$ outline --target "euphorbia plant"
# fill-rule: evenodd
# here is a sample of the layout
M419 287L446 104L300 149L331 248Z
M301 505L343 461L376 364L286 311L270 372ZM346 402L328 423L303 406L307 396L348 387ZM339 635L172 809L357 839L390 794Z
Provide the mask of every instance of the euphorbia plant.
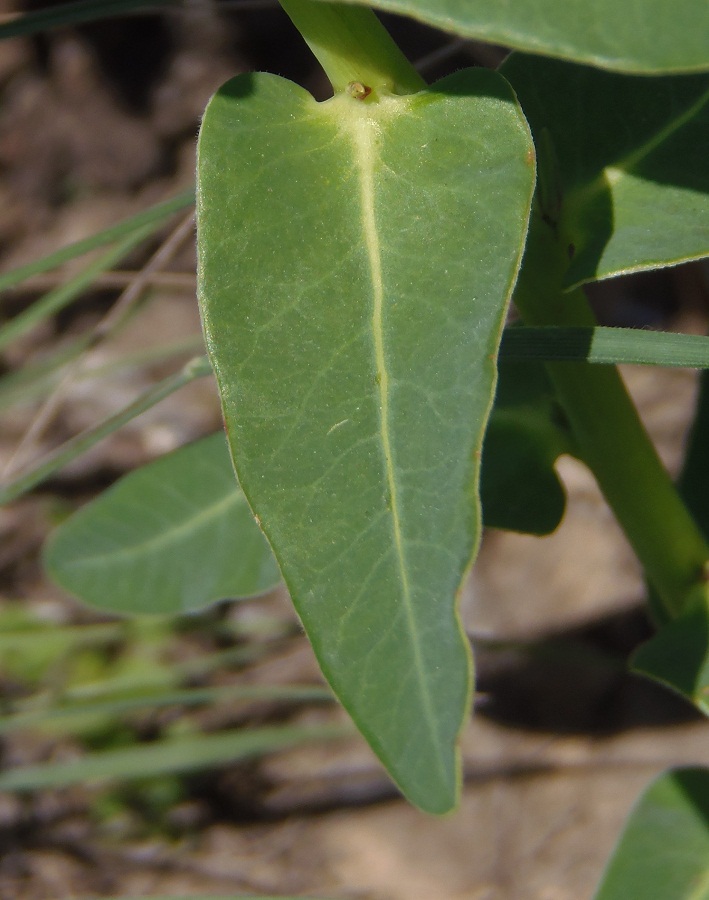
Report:
M709 255L708 132L709 9L704 0L642 3L520 0L518 4L414 0L380 4L469 35L516 47L499 72L465 70L427 87L367 8L305 0L285 0L284 6L329 75L335 96L320 104L299 86L272 75L242 75L223 86L206 110L199 143L198 186L199 292L206 337L222 400L230 450L243 496L234 483L222 498L229 462L219 436L189 450L202 460L207 514L193 517L201 551L187 558L190 529L173 527L174 565L189 567L189 590L153 591L162 610L260 590L275 579L269 550L245 515L244 496L269 543L329 682L406 796L425 810L443 812L455 805L459 784L456 742L470 702L472 667L456 610L456 594L480 541L480 456L484 521L541 534L559 523L564 501L552 466L559 453L573 453L589 465L643 564L653 591L658 634L638 655L636 665L703 705L709 622L706 540L661 464L613 367L610 360L688 362L669 337L655 356L642 335L609 354L582 290L587 282ZM47 555L58 578L82 596L104 594L108 566L163 563L166 540L150 545L155 530L135 541L95 523L112 508L134 517L142 499L128 481L59 532ZM251 566L238 571L220 540L222 518L238 507L243 517L238 533L257 535L250 547ZM505 339L495 408L497 357L510 298L523 320ZM121 608L142 608L141 578L134 577L129 592L111 588ZM707 496L695 441L686 483ZM162 470L165 479L182 464L178 453ZM694 435L707 429L703 411ZM530 361L536 349L547 362Z
M469 649L455 611L455 595L479 538L480 522L476 492L483 431L494 389L495 353L522 252L534 180L534 155L530 136L513 94L501 77L484 69L461 72L428 89L403 62L368 9L288 3L290 11L327 68L336 96L321 104L296 85L272 75L242 75L221 89L205 113L199 145L198 215L200 294L207 341L223 400L228 435L240 483L275 553L292 597L327 678L402 789L423 808L442 811L453 806L457 789L456 740L470 702Z
M483 435L495 388L495 359L511 289L526 324L593 327L594 321L579 284L591 278L658 263L656 241L640 244L634 232L647 187L629 184L695 116L708 86L704 76L646 82L515 54L498 73L468 69L427 88L400 55L370 11L361 8L288 0L284 6L323 65L333 85L334 97L321 104L292 83L271 75L241 75L220 89L204 114L198 161L199 290L206 337L221 393L229 442L239 482L271 545L327 679L404 792L423 808L442 812L454 804L457 788L456 738L469 706L468 648L455 611L455 595L479 541L478 472ZM570 425L575 451L591 467L645 566L669 616L677 615L702 588L708 548L662 468L614 369L555 362L546 371ZM538 140L541 179L521 278L517 279L535 180L533 142L511 85L519 90ZM587 121L573 134L573 147L585 138L582 155L568 153L570 117L584 104ZM674 228L659 252L690 255ZM604 215L619 195L628 196L609 235Z

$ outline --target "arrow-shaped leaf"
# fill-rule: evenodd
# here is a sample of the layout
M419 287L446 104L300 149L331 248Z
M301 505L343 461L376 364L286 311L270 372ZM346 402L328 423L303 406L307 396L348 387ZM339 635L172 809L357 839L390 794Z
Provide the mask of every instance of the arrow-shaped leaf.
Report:
M527 127L505 82L492 72L467 71L437 84L431 90L405 97L340 94L322 104L291 82L269 75L242 76L226 84L212 100L205 115L199 145L198 199L201 305L207 339L220 388L229 439L240 483L270 542L326 677L402 790L420 807L441 813L454 805L458 784L456 741L471 697L469 652L456 611L456 593L479 540L480 520L477 488L481 442L494 388L496 348L525 237L534 173L533 156Z

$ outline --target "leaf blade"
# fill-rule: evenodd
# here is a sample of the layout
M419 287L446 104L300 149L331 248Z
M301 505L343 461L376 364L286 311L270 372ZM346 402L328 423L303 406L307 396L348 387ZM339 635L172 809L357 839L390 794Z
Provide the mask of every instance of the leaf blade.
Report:
M540 181L540 212L553 227L569 260L564 280L566 290L590 281L684 262L709 255L709 178L705 161L709 146L709 78L705 75L652 78L631 77L515 53L500 68L519 96L540 153L540 173L546 172L546 189Z
M243 76L227 84L213 99L205 116L199 146L198 223L202 314L240 484L260 517L322 668L338 696L409 799L428 810L442 812L454 804L459 781L456 744L470 697L469 653L455 609L455 597L479 537L479 511L476 495L482 430L491 404L496 347L525 232L533 177L533 158L525 125L506 86L493 73L476 72L446 81L426 93L365 104L345 94L319 105L303 90L273 76ZM433 241L432 224L454 261L447 270ZM442 135L452 140L452 158L439 150ZM472 239L480 274L470 265ZM499 242L510 251L500 264ZM449 208L440 216L441 190ZM455 190L457 175L466 187Z
M642 897L648 900L663 900L668 897L684 900L699 900L707 895L709 887L709 829L707 822L709 815L709 770L697 767L671 770L658 777L645 793L632 813L602 880L594 900L620 900L627 897Z
M670 5L659 0L640 0L632 3L613 0L563 0L518 0L513 5L505 0L489 0L485 4L468 0L371 0L374 8L410 16L447 31L525 51L581 62L598 67L637 73L701 71L709 69L709 53L705 36L709 31L709 11L703 0L681 0Z
M186 446L130 474L55 530L45 549L44 561L50 575L58 584L87 602L113 612L167 614L194 610L223 598L251 596L269 590L280 581L277 566L235 480L221 433Z

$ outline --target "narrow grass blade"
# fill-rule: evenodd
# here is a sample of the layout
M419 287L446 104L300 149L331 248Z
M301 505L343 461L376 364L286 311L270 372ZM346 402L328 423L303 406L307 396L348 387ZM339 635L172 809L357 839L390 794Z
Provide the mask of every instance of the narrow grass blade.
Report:
M45 396L61 377L67 364L78 358L94 341L93 332L82 335L38 360L0 378L0 412L16 404L32 401ZM191 338L165 345L160 345L118 357L99 366L72 371L72 381L77 382L102 378L108 374L141 367L198 352L203 346L203 339L199 334Z
M82 334L77 338L43 356L35 362L28 363L18 370L12 371L0 378L0 413L15 405L30 402L38 398L46 398L66 365L80 357L92 344L92 334Z
M124 16L129 13L144 9L157 8L175 4L175 0L77 0L77 2L60 4L19 16L0 26L0 40L25 35L35 34L53 28L93 21L105 18Z
M340 739L353 733L352 727L340 725L286 726L255 729L237 729L221 732L158 740L124 749L97 752L69 762L51 763L20 767L0 772L0 791L32 791L47 788L57 788L75 784L146 778L168 774L192 772L262 755L309 742Z
M99 425L86 431L67 442L55 452L50 454L29 471L10 482L0 489L0 506L5 504L24 494L89 449L101 440L187 384L195 380L212 374L212 369L205 356L191 361L179 372L164 379L118 413L110 417Z
M155 225L145 225L119 240L118 244L98 259L93 261L80 272L36 301L23 312L9 320L0 330L0 352L13 341L18 339L40 323L68 306L88 289L99 274L110 269L153 232Z
M115 225L56 251L40 259L16 268L6 273L0 275L0 292L21 283L31 277L51 270L79 256L123 238L146 225L152 224L155 231L170 216L194 204L194 190L189 190L122 221Z
M525 327L505 329L500 352L501 358L507 361L575 361L602 364L630 364L655 365L670 367L709 368L709 336L648 331L627 328L597 327Z
M332 693L324 688L311 685L235 685L176 690L168 687L127 696L110 697L102 701L76 702L63 703L61 699L44 708L29 708L0 718L0 735L24 729L33 728L65 730L64 723L73 722L82 717L104 717L114 719L119 716L146 709L170 706L195 706L225 702L233 704L257 701L284 702L292 704L307 702L326 702L332 700Z

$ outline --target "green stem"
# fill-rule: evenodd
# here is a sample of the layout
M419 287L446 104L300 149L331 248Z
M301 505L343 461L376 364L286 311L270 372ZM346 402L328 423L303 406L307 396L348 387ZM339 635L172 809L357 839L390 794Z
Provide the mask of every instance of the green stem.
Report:
M709 548L658 456L649 438L616 368L578 363L548 363L547 368L559 399L569 419L582 457L593 473L670 616L675 617L683 610L690 596L705 579ZM515 295L515 301L526 323L535 326L595 326L595 318L582 291L563 293L559 285L567 263L550 227L537 215L533 215L525 261Z
M328 3L317 0L280 0L281 5L303 37L327 74L335 92L344 92L353 84L361 84L370 92L374 100L380 94L404 94L415 93L425 88L426 84L400 50L372 11L360 6Z

